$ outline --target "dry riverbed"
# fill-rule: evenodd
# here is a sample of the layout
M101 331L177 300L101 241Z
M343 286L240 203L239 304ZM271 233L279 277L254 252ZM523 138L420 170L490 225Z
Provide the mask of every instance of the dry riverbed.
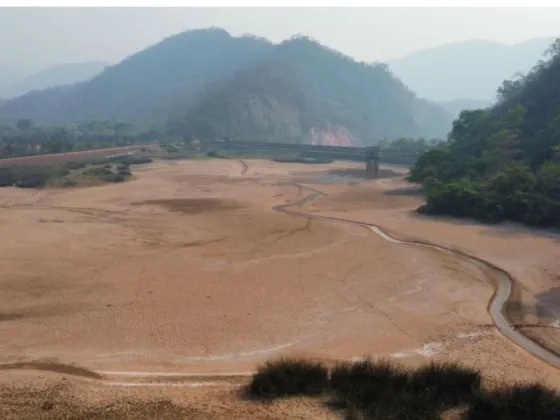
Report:
M526 353L496 332L486 308L492 293L491 275L484 267L435 250L387 242L365 228L332 221L311 220L274 211L272 207L302 199L308 192L289 183L297 180L328 194L303 206L305 212L377 223L395 235L418 237L478 254L511 272L522 287L515 299L515 322L548 345L559 349L558 331L537 303L546 302L550 311L555 311L553 298L560 270L560 239L556 235L514 226L491 227L470 223L420 217L411 212L422 200L408 191L398 168L386 168L384 180L344 183L348 170L359 173L360 165L339 163L324 165L281 164L262 160L221 160L160 162L135 168L136 180L122 184L65 190L48 189L35 191L4 188L0 200L1 265L0 272L0 363L13 367L49 368L60 373L12 369L1 371L0 418L30 418L21 410L36 409L42 397L33 390L51 389L58 408L71 411L90 404L98 408L132 395L150 405L153 398L170 398L177 406L162 404L143 410L159 418L285 418L299 415L305 418L339 418L329 410L305 399L261 408L238 398L237 388L247 380L243 376L222 378L229 373L249 374L260 361L280 355L297 354L329 360L350 359L369 354L388 357L413 365L430 360L457 360L481 369L489 382L537 380L560 387L559 373ZM106 377L75 377L74 371L55 368L67 365L78 366ZM173 378L173 374L204 374L204 380L194 377ZM40 412L55 416L59 414L48 408ZM34 404L22 404L26 397Z

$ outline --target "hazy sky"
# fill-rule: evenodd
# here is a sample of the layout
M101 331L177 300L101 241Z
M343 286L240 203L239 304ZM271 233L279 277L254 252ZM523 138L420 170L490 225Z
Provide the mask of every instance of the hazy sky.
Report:
M72 9L2 8L0 14L0 72L28 73L59 63L99 60L115 62L134 52L157 42L164 37L189 29L213 26L223 27L234 35L250 33L265 37L276 42L298 33L309 35L323 43L361 60L372 61L396 58L414 51L451 42L476 38L513 43L536 37L560 35L560 8L369 8L365 9L317 8L296 9L248 8L78 8Z

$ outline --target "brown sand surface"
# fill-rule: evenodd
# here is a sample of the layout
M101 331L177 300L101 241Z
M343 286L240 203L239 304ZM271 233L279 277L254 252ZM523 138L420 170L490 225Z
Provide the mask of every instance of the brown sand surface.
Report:
M139 387L135 380L145 372L165 378L172 374L250 373L256 364L268 358L286 354L298 354L331 360L349 359L368 354L391 357L412 365L431 359L458 360L482 369L489 381L537 380L560 387L559 374L498 334L486 310L493 289L483 266L429 249L386 242L367 229L338 222L310 220L273 211L271 207L300 199L308 193L288 183L305 180L328 195L303 207L306 211L376 223L395 234L419 237L471 251L511 271L522 286L519 308L531 308L530 298L553 290L558 281L559 239L555 235L517 227L491 227L470 223L431 219L411 214L421 199L395 190L406 186L396 178L346 185L315 184L325 171L361 170L359 165L340 163L328 165L281 164L262 160L217 160L161 162L134 168L135 181L91 188L30 191L4 187L0 200L0 338L0 363L13 368L36 363L35 367L77 365L109 376L114 386L103 385L103 380L70 378L71 371L65 371L67 385L87 398L119 398L131 395L172 398L178 387ZM200 418L286 418L286 408L251 408L230 389L221 386L181 389L183 403L204 411ZM40 389L60 380L60 375L1 369L2 381L28 380ZM328 418L333 414L316 403L303 400L290 407L290 418ZM542 339L554 345L555 328L541 328L542 317L529 318L522 320L534 330L547 330Z
M270 403L261 403L248 400L243 396L238 382L223 383L218 386L194 386L187 388L178 386L154 387L116 387L98 384L74 378L34 372L19 372L0 376L0 418L4 420L104 420L209 420L237 419L266 420L302 419L331 420L344 418L340 413L326 407L327 400L319 400L304 398L298 398Z
M396 237L418 238L463 251L491 262L511 273L517 283L509 310L512 320L519 329L556 352L560 352L560 275L560 233L534 229L510 223L495 226L447 218L435 218L418 215L413 210L423 203L420 196L411 193L411 186L398 177L365 183L344 188L329 185L323 189L329 196L310 205L311 211L327 215L338 215L342 212L345 217L379 225Z

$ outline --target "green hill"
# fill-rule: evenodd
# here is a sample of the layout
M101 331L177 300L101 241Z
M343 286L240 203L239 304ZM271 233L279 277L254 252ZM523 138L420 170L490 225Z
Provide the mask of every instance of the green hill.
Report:
M383 138L395 138L407 136L444 136L450 126L451 117L441 106L419 99L389 72L386 66L360 63L336 51L329 49L306 37L296 37L279 44L258 65L238 72L230 78L211 88L179 118L172 119L168 125L171 131L201 138L295 142L346 145L366 145Z
M211 139L228 137L251 140L314 142L325 144L367 144L385 137L390 138L418 136L443 137L451 126L451 117L441 106L419 99L382 65L359 63L308 38L295 38L276 45L255 37L233 37L220 28L185 32L166 39L108 68L89 81L73 85L32 92L0 104L0 123L11 124L21 119L31 119L37 125L85 123L92 120L130 123L141 126L162 127L167 123L168 131L182 137L188 135Z
M40 124L61 124L99 120L141 122L163 120L177 103L185 104L194 99L201 90L247 65L273 47L266 41L252 37L233 38L223 29L205 29L185 32L168 38L151 47L132 55L116 65L108 67L100 74L88 82L30 93L6 102L0 109L0 122L10 123L23 118L31 119Z
M422 210L429 213L471 217L491 221L509 219L537 225L560 227L560 38L550 48L547 59L538 63L526 76L515 80L505 81L499 89L498 102L491 108L484 110L463 111L453 124L448 147L431 150L420 157L410 175L410 180L424 183L428 202Z

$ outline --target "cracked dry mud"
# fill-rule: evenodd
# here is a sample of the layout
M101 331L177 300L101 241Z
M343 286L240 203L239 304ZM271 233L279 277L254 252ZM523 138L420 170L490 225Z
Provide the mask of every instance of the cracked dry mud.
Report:
M211 160L156 163L136 168L137 180L130 183L82 189L28 191L6 188L0 198L0 288L0 363L13 366L0 372L0 418L65 418L63 414L95 419L98 412L120 413L118 418L140 418L143 411L156 418L304 418L339 418L320 404L306 399L259 408L238 398L237 390L247 379L229 374L248 373L262 360L282 354L298 354L332 361L370 354L391 357L413 365L429 359L461 361L481 369L489 381L537 380L560 387L558 373L497 334L486 309L493 290L483 267L440 252L388 243L365 229L340 223L305 219L272 211L273 206L301 199L306 194L289 183L317 177L319 172L355 170L358 165L337 163L329 165L282 164L259 160L243 161ZM558 286L560 239L555 235L513 226L489 227L470 223L422 218L410 213L421 200L403 189L408 188L398 176L351 185L313 185L328 195L302 207L312 213L377 223L387 230L470 251L513 273L521 286L512 309L517 323L547 345L560 349L558 329L551 328L553 305L544 310L537 304ZM105 379L75 375L70 371L36 371L49 366L75 365L87 371L104 372ZM53 406L43 402L45 392L54 387ZM153 373L150 379L142 378L142 372ZM171 376L176 373L206 376ZM384 174L399 175L397 168Z

